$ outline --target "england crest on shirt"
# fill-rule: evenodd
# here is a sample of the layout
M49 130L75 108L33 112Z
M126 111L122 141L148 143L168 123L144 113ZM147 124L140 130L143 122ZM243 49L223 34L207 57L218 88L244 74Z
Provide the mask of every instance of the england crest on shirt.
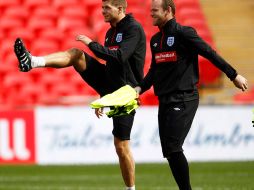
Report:
M118 43L122 41L122 36L123 34L122 33L118 33L116 37L116 42L118 42Z
M167 44L169 47L173 46L174 42L174 37L168 37L167 40Z

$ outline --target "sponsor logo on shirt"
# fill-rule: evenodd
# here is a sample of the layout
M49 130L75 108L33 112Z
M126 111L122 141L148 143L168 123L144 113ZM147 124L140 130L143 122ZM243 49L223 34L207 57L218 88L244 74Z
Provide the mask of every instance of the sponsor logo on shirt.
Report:
M122 36L123 34L122 33L118 33L116 37L116 42L118 42L118 43L122 41Z
M118 50L119 48L119 46L111 46L107 48L109 48L109 50Z
M168 37L167 40L167 44L170 48L174 43L174 37Z
M167 62L173 62L177 61L177 58L176 51L169 51L171 52L166 52L156 53L155 56L155 60L158 65L158 63Z

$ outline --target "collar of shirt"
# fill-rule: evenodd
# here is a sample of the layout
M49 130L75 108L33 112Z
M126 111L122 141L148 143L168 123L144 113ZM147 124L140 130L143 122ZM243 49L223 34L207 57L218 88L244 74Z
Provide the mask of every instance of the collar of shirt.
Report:
M122 26L123 25L124 25L129 22L133 20L134 20L134 18L132 14L130 13L131 14L126 14L126 16L116 24L116 28L118 28ZM110 26L113 28L115 27Z
M163 30L163 32L167 32L172 31L170 30L174 27L172 26L175 26L176 22L176 19L174 18L169 20L168 20L166 24L160 29L161 33Z

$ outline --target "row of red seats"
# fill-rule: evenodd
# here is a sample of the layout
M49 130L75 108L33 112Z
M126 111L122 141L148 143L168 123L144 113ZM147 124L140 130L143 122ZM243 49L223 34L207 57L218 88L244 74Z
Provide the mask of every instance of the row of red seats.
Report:
M63 101L62 100L67 97L75 97L79 99L82 97L84 103L91 96L97 97L97 93L88 85L83 82L78 74L74 72L72 68L58 70L54 69L43 70L35 69L29 73L11 72L9 71L8 75L4 77L1 86L2 92L1 89L0 103L4 103L8 105L17 106L21 106L29 104L50 104L57 103L66 104L71 102ZM71 103L75 103L74 98Z
M32 8L40 6L47 6L64 7L73 5L92 6L94 5L97 6L101 4L101 0L64 0L9 0L7 1L1 1L0 4L0 8L5 8L11 6L17 5Z

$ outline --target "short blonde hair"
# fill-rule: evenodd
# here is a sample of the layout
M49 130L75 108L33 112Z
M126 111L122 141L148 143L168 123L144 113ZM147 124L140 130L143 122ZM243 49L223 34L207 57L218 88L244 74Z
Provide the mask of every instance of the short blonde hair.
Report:
M175 4L173 0L162 0L162 7L165 11L166 9L167 11L168 7L171 7L172 12L173 16L175 16L176 8L175 9Z

